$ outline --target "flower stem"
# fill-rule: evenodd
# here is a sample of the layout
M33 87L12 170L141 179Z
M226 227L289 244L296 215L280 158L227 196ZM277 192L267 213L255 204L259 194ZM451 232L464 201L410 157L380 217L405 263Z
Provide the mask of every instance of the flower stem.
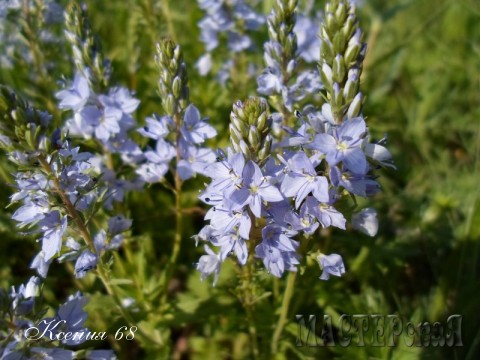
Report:
M183 213L181 201L182 191L182 186L183 182L177 171L175 171L174 180L175 192L174 190L175 200L175 217L176 225L172 252L168 264L167 264L163 281L161 304L164 304L167 298L169 284L173 275L173 271L177 261L181 248L183 224ZM181 115L177 112L174 116L176 127L176 138L180 140L181 132ZM181 151L177 141L177 146L176 163L178 164L181 159Z
M249 260L245 266L243 266L243 281L242 286L243 298L242 304L245 309L247 317L248 329L249 334L250 338L250 345L252 357L254 359L258 359L260 354L259 351L257 336L258 338L257 331L255 322L254 311L254 300L253 287L251 282L252 278L253 256L251 256Z
M94 244L91 234L80 215L66 194L62 189L58 178L54 173L50 165L42 154L39 158L39 162L46 173L52 178L54 190L59 196L64 206L67 213L74 221L82 237L92 253L97 253ZM137 326L139 335L150 342L155 344L157 341L153 339L140 328L137 325L130 315L125 309L122 304L120 297L111 284L102 259L99 255L99 263L97 267L97 273L106 291L114 300L122 316L126 321L130 327Z
M287 321L288 312L291 300L293 295L295 282L297 277L297 272L290 272L288 275L287 283L283 297L281 308L281 312L273 334L271 346L271 351L272 355L276 354L278 350L278 343L283 330L285 325Z
M298 270L288 274L287 284L283 296L281 308L281 312L273 334L271 346L271 350L272 356L276 354L278 350L278 344L283 330L287 322L287 318L290 305L293 296L295 283L296 282ZM300 254L305 254L309 248L312 237L306 237L301 244L299 251Z

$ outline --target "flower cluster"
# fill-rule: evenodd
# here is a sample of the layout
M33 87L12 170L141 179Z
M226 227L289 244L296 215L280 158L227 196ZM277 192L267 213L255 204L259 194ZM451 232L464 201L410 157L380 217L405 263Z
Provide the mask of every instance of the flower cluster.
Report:
M392 166L390 152L380 143L371 143L365 121L361 113L361 95L356 94L365 44L360 43L361 35L354 13L354 6L342 0L327 4L326 18L321 33L334 36L336 30L347 33L343 45L336 41L333 47L340 55L325 58L324 49L331 45L327 36L323 36L320 66L325 86L325 97L328 101L319 110L310 105L305 112L294 112L301 123L298 128L285 127L287 138L275 144L272 151L271 130L275 115L269 116L266 101L254 98L235 104L232 112L230 129L232 148L218 162L207 169L212 180L199 199L212 206L205 218L211 222L195 237L219 248L218 254L206 245L207 255L202 256L197 266L203 279L212 274L218 277L221 263L233 252L241 265L245 265L250 253L262 261L269 273L279 277L286 271L296 271L300 256L300 241L293 239L301 235L307 240L319 228L335 227L346 231L347 220L344 203L356 196L367 197L378 193L379 187L375 170L380 166ZM295 65L296 41L293 33L295 2L277 1L269 20L270 41L266 46L266 57L279 71L290 63ZM330 275L341 276L346 270L339 254L325 255L320 252L317 259L323 271L321 279L327 280ZM374 237L378 226L376 214L372 209L366 209L352 217L352 227ZM259 79L259 84L280 84L280 80L272 80L265 72ZM298 98L283 97L282 105L289 109ZM325 76L329 61L333 62L330 76ZM277 61L272 61L272 54L276 54ZM302 95L306 95L306 89L301 90Z
M75 269L77 277L82 277L87 270L95 268L98 258L103 251L116 248L121 244L123 237L119 234L130 227L131 221L119 216L114 217L109 224L108 238L100 232L92 239L85 223L98 209L98 204L103 202L109 193L95 168L90 162L93 156L89 153L81 152L78 147L72 147L69 141L64 139L60 131L56 130L48 137L47 132L51 118L46 113L38 112L4 88L2 94L5 107L1 109L6 121L13 121L16 129L8 129L9 125L2 127L6 130L2 138L2 145L9 153L10 159L19 166L20 171L15 174L15 187L17 191L9 198L12 204L20 204L12 216L19 228L25 229L31 234L40 234L39 240L42 244L42 248L33 261L31 266L43 277L47 276L49 266L54 258L71 261L76 260ZM74 238L70 238L64 243L69 228L77 228L86 243L82 246Z
M168 115L160 116L156 114L146 119L146 125L138 130L142 135L155 141L155 145L146 149L144 153L146 161L141 164L136 171L140 176L142 180L148 183L160 182L169 169L169 164L171 160L177 157L177 147L180 156L176 166L176 171L182 180L186 180L197 174L204 174L206 166L214 162L216 157L214 152L210 149L198 147L207 139L216 136L216 130L206 122L207 118L201 118L199 110L194 105L190 104L186 109L183 117L178 139L167 140L167 135L171 134L175 134L176 126L172 118Z
M71 86L58 92L56 96L60 101L58 108L73 111L73 117L67 120L62 130L71 136L82 138L86 140L93 139L101 146L103 153L92 155L89 162L103 178L108 185L108 192L104 206L108 209L112 209L112 202L123 202L125 191L140 188L143 182L139 178L127 179L118 177L113 166L107 164L109 154L118 154L125 165L134 166L145 159L144 154L138 145L129 135L129 131L135 127L136 123L132 116L139 104L138 100L132 97L128 90L121 87L111 88L107 94L95 94L90 85L91 81L78 71Z
M79 136L85 139L93 138L99 141L108 152L121 154L123 160L127 163L135 163L143 155L137 144L129 138L128 132L135 124L132 114L141 102L131 96L130 92L124 88L113 88L106 94L97 94L90 88L89 79L77 71L72 85L68 88L57 93L57 97L60 101L59 105L60 109L73 111L73 117L66 121L65 131L74 136Z
M220 35L226 34L228 48L233 55L251 48L255 45L246 31L254 31L264 24L265 20L264 16L258 13L243 0L236 0L232 1L222 0L198 0L200 8L205 11L206 15L199 23L201 31L200 39L205 45L207 53L200 58L197 63L197 67L201 75L205 75L209 73L212 67L212 51L216 49L220 43ZM219 79L224 83L228 77L229 70L233 65L233 57L225 61L219 74Z
M196 174L204 174L206 166L214 162L216 157L212 149L200 147L206 140L217 135L216 130L207 123L208 118L202 118L198 109L188 102L188 93L186 67L181 54L180 47L170 40L164 40L157 46L157 62L160 74L159 90L163 100L162 104L166 114L162 116L156 114L146 119L146 125L138 130L140 134L155 141L155 145L146 149L144 153L145 160L136 170L142 180L148 183L160 182L169 169L169 165L172 159L176 159L176 172L182 181L190 178Z
M311 236L319 228L335 227L346 230L346 219L336 206L339 201L350 196L372 196L380 190L373 174L374 166L370 165L386 159L388 152L382 145L369 143L364 118L359 117L346 121L340 126L329 122L323 132L309 138L303 137L303 142L296 142L292 152L291 146L278 147L276 158L272 156L266 161L251 158L249 144L238 151L229 150L227 157L207 168L212 180L200 198L212 207L205 218L211 222L198 234L198 238L220 248L217 256L211 252L200 260L197 266L203 277L218 270L221 263L233 251L242 266L246 262L248 255L247 242L254 242L255 256L261 259L269 272L279 277L287 270L294 272L299 261L299 242L293 239L297 235ZM373 236L376 232L376 218L371 210L355 217L356 227ZM342 273L326 265L331 259L323 255L321 264L326 272L335 275ZM261 223L261 241L251 225ZM303 126L307 134L316 129L306 122ZM322 275L322 279L327 279L328 275ZM369 151L374 146L375 152ZM329 114L323 114L327 119Z

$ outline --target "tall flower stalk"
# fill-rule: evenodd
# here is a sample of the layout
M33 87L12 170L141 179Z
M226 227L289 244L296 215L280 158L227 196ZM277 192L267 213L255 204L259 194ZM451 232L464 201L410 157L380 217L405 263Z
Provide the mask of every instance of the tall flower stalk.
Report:
M183 114L188 103L189 90L187 84L186 64L184 63L180 47L171 40L165 39L157 45L156 61L159 74L159 81L158 86L159 94L162 100L162 105L165 112L173 121L176 164L179 164L182 158L181 139L181 131L183 123ZM183 181L178 171L174 171L175 220L175 233L171 255L164 273L163 284L163 293L162 297L166 300L169 283L173 274L173 270L177 261L181 246L183 228L182 224L183 220L182 205L181 201L182 197L182 187Z

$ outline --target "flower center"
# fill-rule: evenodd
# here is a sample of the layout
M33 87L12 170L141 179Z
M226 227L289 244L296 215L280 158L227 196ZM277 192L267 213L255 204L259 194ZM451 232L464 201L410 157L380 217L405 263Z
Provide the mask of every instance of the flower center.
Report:
M344 142L339 142L337 145L337 150L342 151L344 151L348 149L348 145Z

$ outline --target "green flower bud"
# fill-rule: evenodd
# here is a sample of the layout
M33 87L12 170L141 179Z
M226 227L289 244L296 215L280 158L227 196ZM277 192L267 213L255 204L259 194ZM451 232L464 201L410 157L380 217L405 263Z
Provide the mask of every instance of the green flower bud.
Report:
M344 78L346 74L346 69L345 62L342 55L337 55L333 63L333 70L332 68L333 75L333 79L334 81L339 83L343 82Z
M332 63L334 58L333 45L327 40L321 42L321 46L320 50L321 52L321 57L328 63Z
M261 144L261 138L259 133L257 129L254 125L252 125L248 133L248 143L252 149L257 150L258 150Z
M355 7L350 0L329 0L325 7L325 19L320 30L321 43L319 69L320 75L325 87L325 98L330 103L334 117L339 123L347 116L358 116L361 111L361 94L359 97L359 79L365 52L365 45L362 41L362 35L355 12Z
M363 101L363 97L362 93L359 92L355 97L350 105L349 105L347 113L347 118L350 119L354 118L360 115Z
M159 81L158 88L160 97L163 99L162 104L166 113L173 117L177 114L179 115L188 105L189 91L187 85L188 80L187 77L186 66L183 60L181 49L176 43L169 39L164 39L156 46L156 62L159 73ZM177 120L181 117L178 115Z
M176 76L173 81L172 88L173 95L177 98L179 98L181 95L182 85L182 81L180 77Z
M265 100L255 97L250 97L243 102L239 101L234 104L230 115L231 121L230 126L230 140L234 149L243 153L247 159L251 159L257 162L260 162L265 159L265 154L269 155L265 148L271 149L271 138L270 134L272 121L268 114L268 107Z
M338 24L343 24L347 16L347 11L346 6L344 3L340 3L337 8L335 12L335 17Z
M324 63L321 68L320 71L320 73L321 79L324 85L329 87L330 88L334 87L333 86L333 72L329 65L326 63Z
M176 104L175 97L172 95L174 94L168 94L166 98L164 99L163 104L165 112L170 116L172 116L175 114L176 110Z

